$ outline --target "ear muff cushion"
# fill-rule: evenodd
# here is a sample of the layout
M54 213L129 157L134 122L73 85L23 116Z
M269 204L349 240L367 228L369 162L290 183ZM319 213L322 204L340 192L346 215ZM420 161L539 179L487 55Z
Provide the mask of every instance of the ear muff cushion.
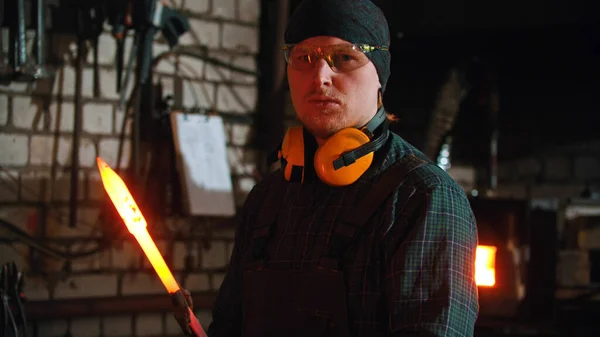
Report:
M333 166L333 162L340 157L341 154L355 149L371 141L366 134L355 128L346 128L339 131L319 147L315 155L314 162L315 169L317 174L322 181L332 186L345 186L353 183L360 178L372 163L374 154L372 152L360 158L350 165L335 170Z

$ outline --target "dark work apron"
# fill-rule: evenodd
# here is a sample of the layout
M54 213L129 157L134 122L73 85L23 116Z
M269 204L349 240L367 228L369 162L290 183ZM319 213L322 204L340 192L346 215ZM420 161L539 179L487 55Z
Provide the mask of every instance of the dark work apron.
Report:
M351 337L346 302L347 294L342 262L346 251L356 237L362 226L366 224L373 214L390 194L401 184L408 173L426 162L412 155L408 155L384 173L348 216L334 225L334 231L329 248L316 266L302 269L268 269L266 249L267 243L277 222L277 215L280 205L269 205L260 213L254 230L252 250L244 267L243 286L243 327L242 336L247 337ZM272 185L272 191L277 197L272 199L283 203L286 182L281 178Z

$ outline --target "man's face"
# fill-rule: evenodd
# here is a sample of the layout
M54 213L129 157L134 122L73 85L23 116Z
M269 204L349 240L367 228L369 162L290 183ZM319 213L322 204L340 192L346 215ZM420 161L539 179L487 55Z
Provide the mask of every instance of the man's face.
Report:
M378 91L381 86L375 66L370 61L357 69L345 72L340 71L335 72L326 61L321 58L314 63L314 67L304 70L295 69L288 64L287 71L292 102L298 117L302 123L320 142L342 129L348 127L359 127L364 125L373 117L377 110ZM297 46L309 45L323 47L341 44L349 44L349 42L335 37L320 36L307 39L301 42Z

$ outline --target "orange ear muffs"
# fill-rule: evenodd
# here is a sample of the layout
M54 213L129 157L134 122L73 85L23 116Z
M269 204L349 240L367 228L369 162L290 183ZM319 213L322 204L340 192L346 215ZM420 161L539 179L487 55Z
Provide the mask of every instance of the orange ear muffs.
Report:
M282 168L284 171L284 175L287 181L295 181L304 182L304 145L303 128L300 126L296 126L288 129L282 142L278 157L282 162Z
M370 138L361 130L354 128L346 128L339 131L328 139L317 149L314 159L314 166L317 174L320 179L327 184L335 187L350 185L360 178L372 164L374 154L371 152L357 159L349 165L336 168L334 164L343 154L356 149L370 142Z
M312 139L305 139L303 126L292 127L288 129L282 142L281 147L277 154L277 158L281 161L285 179L291 182L303 182L314 173L311 169L308 173L305 169L305 151L314 155L313 165L317 176L326 184L337 187L349 185L355 182L366 172L373 162L374 154L387 140L389 135L385 112L382 107L371 121L364 127L360 129L354 128L346 128L339 131L329 138L318 148ZM373 139L375 129L383 124L383 131ZM313 144L316 149L312 150Z

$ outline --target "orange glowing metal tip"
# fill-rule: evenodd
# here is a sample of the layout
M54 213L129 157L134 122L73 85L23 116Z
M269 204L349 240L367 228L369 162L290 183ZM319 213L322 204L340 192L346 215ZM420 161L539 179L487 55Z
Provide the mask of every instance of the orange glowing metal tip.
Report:
M147 223L144 217L130 193L127 187L119 175L101 158L97 156L97 165L100 172L104 187L111 200L127 227L130 233L134 235L159 277L169 294L173 294L180 290L180 286L176 281L151 237L146 229ZM196 337L207 337L194 314L188 306L191 321L190 326Z

